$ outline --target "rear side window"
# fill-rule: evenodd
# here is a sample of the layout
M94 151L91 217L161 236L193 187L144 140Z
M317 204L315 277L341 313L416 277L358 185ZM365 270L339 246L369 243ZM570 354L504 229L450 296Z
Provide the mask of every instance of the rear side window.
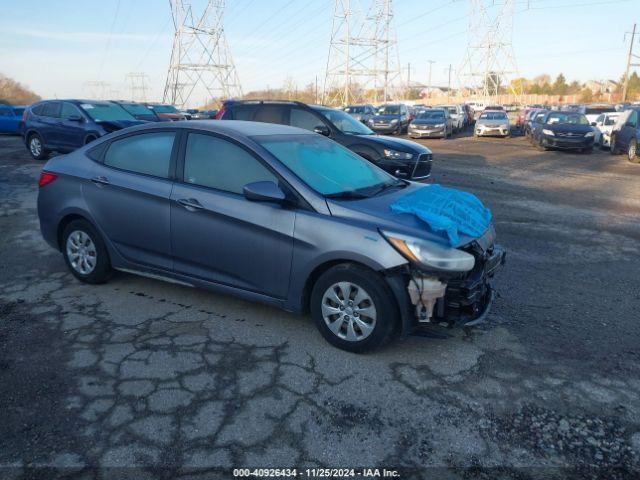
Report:
M0 116L5 117L13 116L13 111L10 110L5 108L0 108Z
M175 133L171 132L157 132L140 134L114 141L110 144L104 158L104 164L112 167L137 173L145 174L168 179L170 172L170 165Z
M61 107L60 102L49 102L51 103L46 103L43 107L43 109L41 115L44 116L48 117L59 118L60 114L60 109Z
M262 105L258 108L253 120L259 122L280 124L287 125L286 110L287 110L284 106L276 105Z
M31 107L31 112L36 115L42 115L45 105L43 104L39 104L41 105L37 105L32 108Z
M184 165L184 182L242 195L244 184L260 181L272 181L278 184L278 178L249 153L240 147L228 141L208 135L191 133L188 137Z

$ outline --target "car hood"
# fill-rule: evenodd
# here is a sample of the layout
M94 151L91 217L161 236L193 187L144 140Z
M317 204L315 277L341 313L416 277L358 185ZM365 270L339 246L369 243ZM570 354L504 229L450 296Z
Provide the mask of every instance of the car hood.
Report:
M362 222L363 226L370 226L374 224L377 228L397 233L411 236L435 242L448 248L449 244L446 237L433 233L425 222L421 220L413 214L392 212L390 206L397 200L407 194L425 186L426 185L410 181L407 187L400 189L394 189L377 196L365 199L351 200L327 199L327 203L332 216L348 219L352 222ZM472 242L475 238L459 233L459 242L454 246L458 248Z
M422 145L412 141L394 137L379 135L363 135L358 137L378 144L384 148L388 148L404 152L423 154L424 153L432 153L430 149Z
M376 115L372 117L374 121L384 121L399 120L400 116L401 115Z
M582 125L560 124L545 124L544 128L555 132L583 133L585 134L594 130L590 125Z

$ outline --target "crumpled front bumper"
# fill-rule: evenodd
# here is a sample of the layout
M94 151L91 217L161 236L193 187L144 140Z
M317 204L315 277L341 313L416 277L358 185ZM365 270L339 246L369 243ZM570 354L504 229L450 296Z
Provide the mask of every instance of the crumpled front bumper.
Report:
M463 327L476 325L485 321L493 305L495 294L490 281L506 260L506 250L499 245L493 245L485 251L478 247L473 253L476 258L476 264L471 272L463 276L446 279L447 286L444 297L438 299L435 304L432 317L426 322L417 319L415 307L411 302L407 289L408 282L416 272L410 266L405 270L398 270L387 275L387 282L394 294L400 308L401 318L400 334L404 336L411 333L421 326L430 325L438 325L448 327Z

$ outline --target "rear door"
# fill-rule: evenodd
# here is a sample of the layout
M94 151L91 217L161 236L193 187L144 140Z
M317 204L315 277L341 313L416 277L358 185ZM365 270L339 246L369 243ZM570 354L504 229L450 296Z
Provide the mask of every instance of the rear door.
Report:
M177 151L174 150L176 131L155 131L129 135L112 141L108 147L101 162L95 162L90 181L84 186L83 193L93 218L121 255L131 262L168 270L172 268L170 237L170 202Z
M58 148L62 146L61 139L60 116L61 102L55 101L45 103L38 118L38 132L41 136L46 147Z
M288 291L293 245L295 210L277 204L248 201L243 195L242 189L245 184L257 181L272 181L279 184L279 178L251 152L228 138L201 132L191 132L184 141L181 150L183 182L176 182L171 198L171 240L176 271L213 282L278 298L285 298Z

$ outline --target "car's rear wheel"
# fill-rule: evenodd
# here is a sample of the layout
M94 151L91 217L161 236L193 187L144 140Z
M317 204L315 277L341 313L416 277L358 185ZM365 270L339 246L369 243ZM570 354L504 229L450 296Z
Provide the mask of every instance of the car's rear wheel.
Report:
M640 161L638 157L637 147L637 143L635 139L632 139L629 143L629 144L627 152L627 157L630 162L635 163L639 163Z
M348 263L344 263L331 268L321 275L313 287L310 306L313 319L324 338L333 345L341 349L357 353L375 349L382 346L390 339L398 320L398 312L394 298L381 275L364 267Z
M41 137L37 133L33 133L29 135L27 143L29 151L32 157L36 160L46 160L49 156L49 151L45 147Z
M88 135L85 139L85 145L86 145L96 140L98 138L94 135Z
M112 272L108 253L105 245L99 234L91 224L84 220L73 220L64 230L62 237L62 248L65 261L74 276L84 282L92 284L104 283L110 276Z

